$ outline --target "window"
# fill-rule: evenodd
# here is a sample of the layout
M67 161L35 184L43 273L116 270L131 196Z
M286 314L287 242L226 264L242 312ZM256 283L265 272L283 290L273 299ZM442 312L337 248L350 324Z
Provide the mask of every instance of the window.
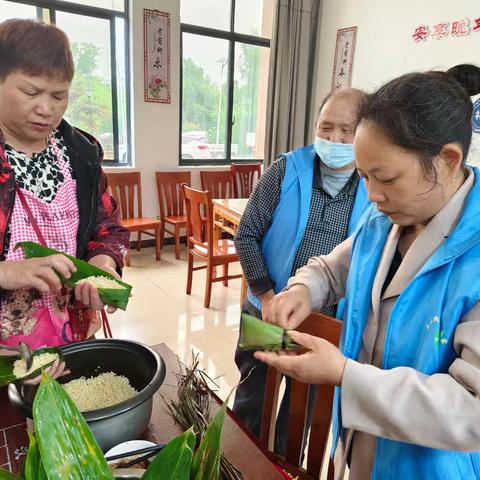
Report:
M270 38L272 29L274 0L181 0L182 82L180 116L180 165L224 164L246 161L263 161L264 150Z
M65 117L71 124L94 135L102 144L105 154L104 165L130 165L129 93L128 56L128 0L85 0L81 1L65 0L32 0L28 1L0 0L0 21L10 18L36 18L55 24L66 32L70 40L76 69L70 92L69 105Z

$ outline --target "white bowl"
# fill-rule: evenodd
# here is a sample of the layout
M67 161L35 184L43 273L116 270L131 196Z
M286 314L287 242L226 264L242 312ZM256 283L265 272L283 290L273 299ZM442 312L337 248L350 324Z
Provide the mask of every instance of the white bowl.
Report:
M150 447L157 445L153 442L141 440L131 440L119 444L113 447L105 453L105 457L113 456ZM129 459L133 459L138 456L142 456L142 454L125 457L125 458L110 461L107 463L112 464L117 463L121 460Z

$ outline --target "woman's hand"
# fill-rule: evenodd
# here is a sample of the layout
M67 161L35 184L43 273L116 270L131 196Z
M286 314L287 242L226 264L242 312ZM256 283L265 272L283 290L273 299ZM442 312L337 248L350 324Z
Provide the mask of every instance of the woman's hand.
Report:
M310 314L312 309L311 304L311 299L310 290L305 285L295 285L287 290L275 295L269 303L269 309L266 321L272 323L276 324L286 329L294 329L304 321L306 317Z
M70 278L71 274L76 271L74 264L66 256L59 254L46 257L34 258L17 261L6 261L0 262L0 288L7 290L16 290L24 288L33 288L42 293L53 292L59 292L62 287L60 280L59 275L65 278Z
M309 351L300 355L292 354L264 352L257 351L254 355L257 359L264 362L285 374L304 383L315 384L333 384L340 387L347 359L335 346L326 340L303 333L295 331L289 331L288 334L294 341L308 349Z
M70 371L65 369L65 363L58 360L55 360L51 366L44 371L55 379L70 373ZM22 382L30 385L36 385L40 383L42 379L42 375L39 375L35 377Z
M81 282L75 286L75 296L76 300L82 302L87 308L91 308L95 310L101 310L105 306L100 299L97 288L94 287L86 282ZM88 263L89 263L102 269L113 275L117 279L121 280L121 279L116 270L116 265L114 261L110 256L101 254L91 258ZM108 305L107 313L114 313L117 309Z

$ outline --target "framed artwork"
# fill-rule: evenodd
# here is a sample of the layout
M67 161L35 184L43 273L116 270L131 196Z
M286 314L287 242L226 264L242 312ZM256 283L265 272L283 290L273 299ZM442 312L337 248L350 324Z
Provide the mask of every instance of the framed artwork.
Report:
M170 62L170 14L156 10L144 9L144 99L146 102L163 103L171 103Z
M342 87L351 86L352 69L356 42L357 27L349 27L351 28L338 29L337 32L335 53L333 69L332 84L332 91Z

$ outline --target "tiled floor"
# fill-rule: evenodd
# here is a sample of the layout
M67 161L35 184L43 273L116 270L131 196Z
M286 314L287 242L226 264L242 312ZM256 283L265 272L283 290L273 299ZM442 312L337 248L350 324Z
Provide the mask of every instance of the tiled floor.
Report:
M114 337L132 339L151 345L164 342L185 362L190 362L192 351L200 354L201 363L212 378L218 377L219 393L220 398L226 398L231 388L236 385L239 377L233 358L238 335L240 315L240 279L231 280L227 288L220 282L214 284L212 293L211 306L208 310L203 307L205 283L205 270L194 272L192 294L185 294L187 269L186 250L184 246L181 251L181 260L176 260L172 246L164 246L161 261L155 261L154 248L145 248L140 252L132 251L131 267L126 267L124 271L124 280L133 285L132 295L126 312L118 311L109 317ZM240 266L236 264L230 269L232 273L240 273Z

